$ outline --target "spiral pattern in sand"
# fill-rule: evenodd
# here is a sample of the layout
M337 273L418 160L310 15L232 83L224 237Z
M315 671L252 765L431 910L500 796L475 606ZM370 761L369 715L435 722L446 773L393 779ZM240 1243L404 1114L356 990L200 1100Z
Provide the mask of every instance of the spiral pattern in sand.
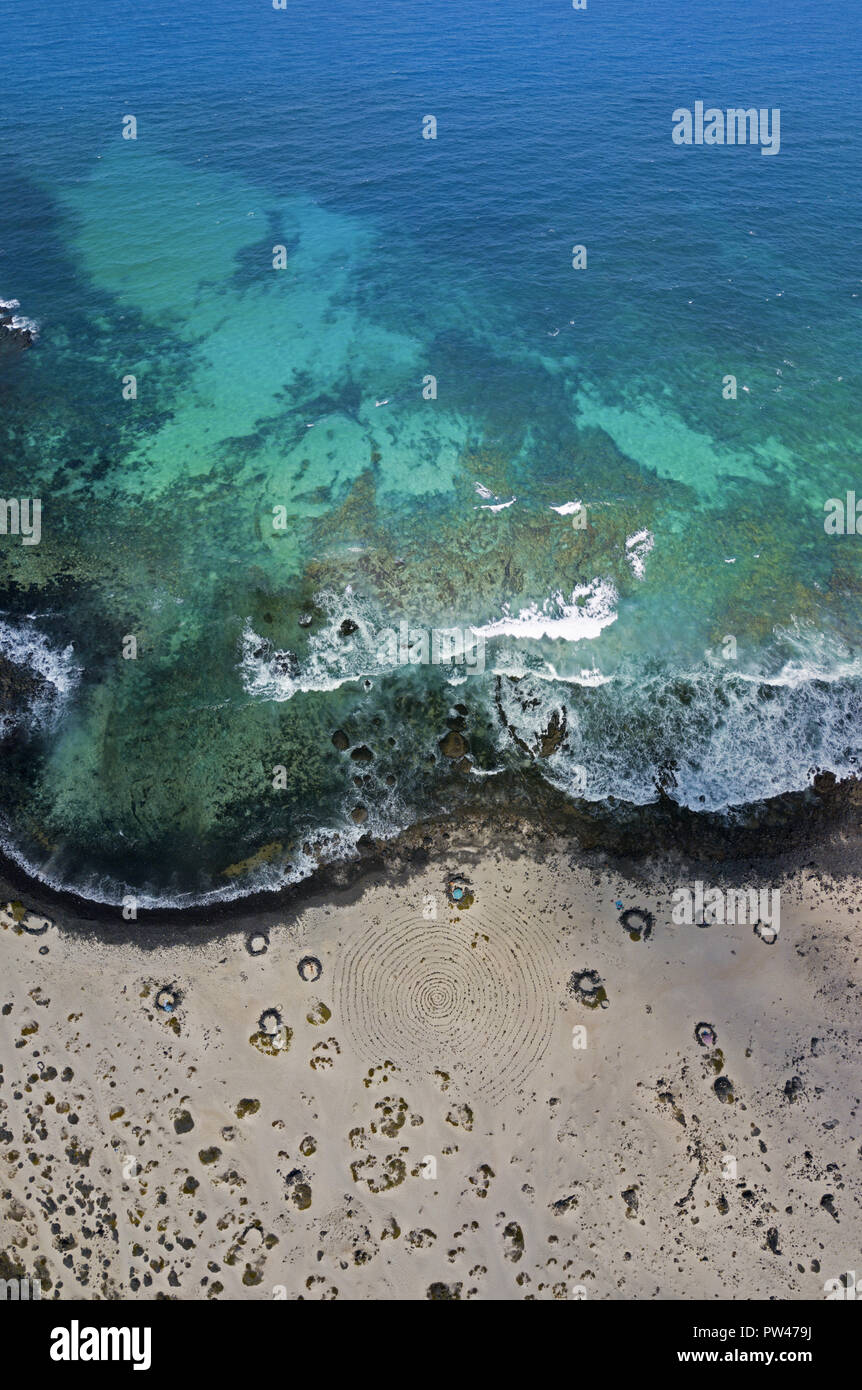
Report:
M546 929L522 914L485 902L464 913L445 911L439 920L425 920L418 912L396 912L355 935L345 946L336 974L336 996L343 1026L357 1054L377 1066L387 1059L415 1077L443 1070L460 1087L467 1086L484 1100L494 1101L516 1092L540 1060L550 1040L556 1009L552 939Z

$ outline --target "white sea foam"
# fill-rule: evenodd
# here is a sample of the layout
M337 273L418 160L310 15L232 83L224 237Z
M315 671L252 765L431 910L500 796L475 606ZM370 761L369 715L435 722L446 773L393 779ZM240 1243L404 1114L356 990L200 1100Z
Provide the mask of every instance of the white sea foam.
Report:
M17 314L10 312L20 308L20 301L16 299L6 300L0 299L0 317L6 317L11 313L10 321L2 326L8 331L23 330L29 331L34 338L38 336L39 327L36 321L24 315Z
M496 644L486 680L476 679L474 690L498 725L501 764L516 749L496 710L498 700L508 726L534 753L553 718L565 726L565 740L551 756L537 759L536 770L565 793L596 802L612 797L638 805L656 800L658 779L675 801L693 810L718 811L808 786L815 770L828 769L840 777L859 771L862 761L862 658L840 637L801 623L776 631L771 657L756 670L716 658L688 670L660 671L622 664L610 675L587 663L564 675L541 654L543 638L576 642L595 637L616 619L617 592L608 581L598 579L573 591L570 601L559 594L480 628L486 638L509 638ZM254 892L274 892L306 879L319 863L354 859L363 834L390 840L422 812L399 796L368 799L368 817L360 827L349 822L357 794L350 790L333 825L296 833L312 850L294 853L289 863L260 865L251 876L197 892L147 894L106 877L86 876L71 882L61 860L35 863L17 847L12 833L3 835L4 851L32 876L55 889L70 889L96 901L115 905L134 893L141 909L199 906L243 898ZM377 638L382 618L371 601L350 591L316 596L326 615L322 628L309 639L303 662L289 662L247 626L243 636L242 679L249 694L283 701L299 690L324 690L380 672ZM50 693L26 717L50 719L74 692L80 674L72 648L54 647L31 619L14 623L0 617L0 653L45 677ZM476 779L500 774L502 766L472 770ZM347 638L339 629L346 616L358 625ZM765 698L761 686L774 687L773 698Z
M104 875L91 874L80 880L70 881L68 877L57 874L44 864L37 864L22 851L8 830L0 831L0 850L30 877L57 892L72 892L89 901L121 909L124 898L133 897L139 911L191 908L230 902L264 892L279 892L308 878L319 864L349 861L357 855L356 844L367 826L339 828L324 827L309 833L304 837L313 853L298 852L293 854L289 866L275 864L261 865L249 876L206 891L153 894ZM399 825L387 833L375 832L381 838L391 838L403 827Z
M738 676L740 680L759 685L796 688L813 682L832 683L862 677L862 653L854 651L838 635L817 630L812 626L797 623L793 628L776 628L775 635L779 642L794 649L795 655L785 660L777 670L758 672L741 670Z
M55 721L78 682L81 669L74 661L74 650L71 644L61 651L53 646L30 618L14 624L6 618L0 618L0 653L10 662L43 678L46 684L27 711L14 712L10 711L0 718L0 731L4 732L22 722L32 727L47 726Z
M303 659L287 651L277 651L269 641L255 632L248 620L242 633L240 668L243 687L250 696L283 702L300 692L329 692L351 682L367 682L403 670L405 665L428 664L427 655L420 659L423 644L452 684L459 684L464 676L484 670L484 650L474 636L481 630L473 625L460 630L448 626L428 629L404 622L394 629L371 599L355 594L350 585L340 594L329 591L316 595L315 604L326 613L327 622L307 639ZM453 661L433 657L434 633L457 637L464 644L450 649ZM347 618L355 629L346 634L341 629Z
M626 539L627 558L636 577L641 581L645 575L645 559L655 546L654 535L645 528Z
M306 652L301 662L287 653L278 652L247 623L242 634L240 667L244 689L249 695L281 702L291 699L297 692L332 691L349 682L381 675L386 669L378 659L380 649L379 634L384 626L376 609L349 590L342 595L326 593L317 596L317 604L327 613L328 622L308 638ZM356 630L345 637L340 630L345 618L356 624Z
M595 668L582 668L579 672L570 674L560 674L552 663L548 663L548 674L547 679L558 681L587 688L596 688L611 683L615 677L606 675ZM534 673L540 678L544 678L541 670Z
M609 580L595 579L590 584L575 587L569 600L564 599L561 591L545 599L540 607L534 603L513 616L505 604L502 617L477 628L485 637L510 636L537 639L546 638L576 642L597 637L606 626L616 621L618 596L615 586Z
M708 666L686 672L639 674L634 668L594 685L594 672L581 672L587 683L550 681L545 670L524 672L519 680L476 682L490 718L499 699L508 726L534 751L555 715L566 731L563 745L549 757L537 759L536 769L563 792L596 802L612 797L638 806L656 800L659 776L673 800L693 810L718 811L806 787L816 770L828 769L840 777L859 772L862 762L862 684L856 659L848 652L842 672L830 669L838 639L822 640L820 660L813 660L818 636L803 633L799 645L808 648L809 671L779 669L771 682L777 686L774 698L764 700L751 673ZM254 892L275 891L308 878L318 863L355 858L358 840L367 832L386 840L417 819L417 809L398 799L377 806L370 798L368 819L360 826L340 824L297 835L311 844L312 852L296 854L288 865L261 865L251 877L201 892L147 895L130 886L91 877L72 883L49 863L31 863L7 833L2 847L31 876L57 889L70 889L101 903L119 904L126 893L136 894L140 908L200 906L243 898ZM499 721L498 749L502 758L513 749L510 733ZM497 775L503 768L472 769L476 778ZM355 798L351 791L341 810L346 821Z
M829 770L839 778L858 774L862 768L862 684L858 676L843 679L793 670L766 681L739 671L718 672L714 669L669 675L626 674L585 696L562 697L567 707L568 733L565 747L538 765L545 778L565 791L569 789L572 768L584 767L587 774L587 799L601 801L611 796L638 805L656 800L659 778L673 800L692 810L717 812L808 787L816 770ZM506 693L506 718L529 746L547 725L561 692L532 672ZM774 699L762 699L759 685L778 685ZM644 732L636 739L626 733L635 727Z
M510 501L502 503L494 503L496 504L485 503L473 509L487 510L493 513L497 513L510 507L518 500L514 496Z

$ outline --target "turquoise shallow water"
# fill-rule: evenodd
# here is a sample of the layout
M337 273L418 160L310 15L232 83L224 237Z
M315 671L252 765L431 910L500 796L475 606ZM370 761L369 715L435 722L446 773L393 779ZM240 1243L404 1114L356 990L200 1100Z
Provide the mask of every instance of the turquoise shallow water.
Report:
M349 854L360 834L386 835L451 802L447 730L466 738L470 759L455 775L472 782L535 763L549 784L589 801L651 802L661 789L691 809L724 810L807 785L816 770L856 771L860 753L860 537L824 534L824 502L859 484L859 129L854 106L860 42L851 4L681 4L652 8L609 0L580 14L548 0L523 8L496 4L292 3L288 12L224 1L187 13L147 0L128 14L106 4L65 6L62 35L14 0L3 25L29 100L1 114L0 296L39 324L39 341L0 371L2 495L43 499L40 544L1 536L0 653L21 684L5 708L3 834L7 850L45 879L101 897L184 902L303 878L321 856ZM675 147L670 113L696 102L782 108L782 149ZM380 636L405 621L416 635L441 627L482 634L483 670L409 662ZM588 246L587 270L572 269L572 246ZM138 139L121 139L123 116L137 115ZM421 139L426 114L437 116L438 139ZM738 378L737 400L722 398L725 374Z

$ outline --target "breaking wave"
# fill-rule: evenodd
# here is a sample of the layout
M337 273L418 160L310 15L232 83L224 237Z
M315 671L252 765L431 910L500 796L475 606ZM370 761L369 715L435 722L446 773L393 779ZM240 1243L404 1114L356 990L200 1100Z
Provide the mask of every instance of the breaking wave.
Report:
M484 672L397 665L379 644L384 621L374 602L349 590L318 595L314 603L323 620L315 632L303 633L297 652L279 651L247 622L241 637L239 672L244 691L255 701L287 701L301 691L314 696L356 683L363 730L379 726L398 737L391 793L359 793L365 815L357 824L350 819L357 802L353 776L333 787L328 810L311 805L289 858L254 864L231 880L184 891L186 885L134 887L61 849L41 859L35 846L23 849L6 817L1 831L4 852L35 880L110 906L133 894L140 910L211 906L299 884L323 864L356 859L362 836L387 841L424 817L447 809L443 778L453 766L435 752L444 729L431 720L408 729L400 712L428 702L440 711L439 691L457 684L458 694L449 690L450 716L458 715L468 749L462 769L478 793L485 780L531 763L551 787L583 802L646 805L664 795L690 811L724 812L809 786L816 772L831 771L839 778L859 773L862 763L862 657L839 638L799 624L775 632L767 654L759 652L756 667L711 651L687 666L623 656L599 666L594 639L617 620L617 593L611 583L600 580L473 627L489 644ZM35 732L52 726L75 693L82 673L72 647L52 644L31 618L16 622L0 617L0 659L10 667L12 692L25 691L3 716L0 730L21 726ZM399 702L404 678L412 680L412 705Z
M0 711L0 735L22 725L32 729L48 727L56 721L78 682L82 669L76 665L72 644L62 650L56 649L30 619L15 624L0 617L0 655L20 674L22 687L30 698L6 704Z

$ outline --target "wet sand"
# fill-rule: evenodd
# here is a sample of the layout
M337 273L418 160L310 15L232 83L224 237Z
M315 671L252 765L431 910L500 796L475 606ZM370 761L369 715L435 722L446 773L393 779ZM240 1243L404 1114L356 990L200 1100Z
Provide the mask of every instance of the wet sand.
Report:
M801 870L779 862L725 866L722 876L671 861L625 868L548 839L526 824L504 843L477 828L436 838L421 868L368 873L361 882L286 910L274 901L228 923L189 918L185 930L128 923L85 922L64 907L46 919L39 903L18 899L0 912L0 1139L2 1275L39 1275L46 1297L224 1299L362 1298L819 1299L826 1281L856 1267L861 1236L859 1087L862 1047L856 842L838 835ZM772 945L749 924L673 925L673 892L696 877L713 886L766 884L781 891L780 931ZM298 966L308 956L321 963L320 979L303 979Z

